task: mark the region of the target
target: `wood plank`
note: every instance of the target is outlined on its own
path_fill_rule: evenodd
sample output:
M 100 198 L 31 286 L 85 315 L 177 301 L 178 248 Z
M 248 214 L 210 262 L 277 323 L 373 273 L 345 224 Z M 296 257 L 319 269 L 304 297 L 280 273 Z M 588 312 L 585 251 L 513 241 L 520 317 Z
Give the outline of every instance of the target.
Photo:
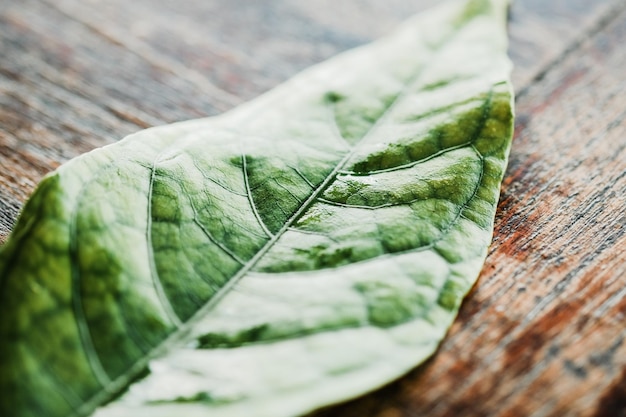
M 315 417 L 468 416 L 621 416 L 626 412 L 626 233 L 626 105 L 623 96 L 626 86 L 623 69 L 626 65 L 626 12 L 622 11 L 612 24 L 575 51 L 518 99 L 517 131 L 497 216 L 494 241 L 484 270 L 474 290 L 464 303 L 459 317 L 439 351 L 428 363 L 387 388 L 353 402 L 318 413 Z
M 509 54 L 515 65 L 512 78 L 517 92 L 521 91 L 531 84 L 536 78 L 540 78 L 547 69 L 558 63 L 565 52 L 578 46 L 582 41 L 586 40 L 589 34 L 602 28 L 606 20 L 623 8 L 623 1 L 595 1 L 559 0 L 546 1 L 540 0 L 513 0 L 511 6 L 509 28 L 510 45 Z
M 626 21 L 623 0 L 571 1 L 515 0 L 511 13 L 511 54 L 515 64 L 514 79 L 519 96 L 517 132 L 498 213 L 494 242 L 481 278 L 436 356 L 406 377 L 369 396 L 317 413 L 316 417 L 346 416 L 403 417 L 423 415 L 436 416 L 589 416 L 620 415 L 626 407 L 626 289 L 625 247 L 626 146 L 624 88 Z M 9 0 L 0 10 L 0 244 L 6 238 L 25 199 L 42 176 L 66 160 L 95 147 L 110 143 L 139 128 L 217 113 L 253 97 L 309 65 L 384 34 L 406 16 L 437 2 L 433 0 L 347 1 L 208 1 L 139 0 L 135 1 Z M 579 45 L 589 32 L 599 32 L 591 39 Z
M 302 1 L 230 1 L 227 6 L 219 0 L 187 2 L 182 3 L 169 0 L 138 0 L 131 3 L 121 0 L 114 0 L 96 4 L 77 0 L 62 0 L 49 3 L 68 15 L 143 56 L 149 61 L 168 63 L 173 67 L 183 66 L 188 74 L 193 73 L 193 77 L 207 79 L 245 101 L 258 95 L 305 68 L 345 50 L 367 42 L 386 33 L 406 17 L 436 3 L 436 0 L 424 0 L 413 2 L 406 0 L 395 0 L 383 5 L 373 0 L 343 2 L 338 6 L 326 0 Z M 114 26 L 107 22 L 117 22 Z M 352 22 L 348 27 L 345 21 Z
M 147 59 L 156 62 L 168 62 L 177 68 L 181 65 L 195 76 L 210 79 L 218 86 L 245 100 L 249 100 L 306 67 L 346 50 L 384 35 L 409 16 L 437 4 L 437 0 L 396 0 L 383 2 L 370 0 L 336 2 L 331 0 L 233 1 L 226 6 L 218 0 L 179 3 L 171 0 L 137 0 L 131 3 L 121 0 L 102 2 L 87 2 L 79 0 L 47 0 L 54 7 L 132 50 L 137 51 Z M 535 0 L 514 0 L 510 15 L 511 56 L 515 64 L 513 79 L 515 86 L 525 86 L 566 49 L 579 41 L 613 9 L 619 6 L 619 1 L 596 0 L 591 2 L 560 0 L 547 2 Z

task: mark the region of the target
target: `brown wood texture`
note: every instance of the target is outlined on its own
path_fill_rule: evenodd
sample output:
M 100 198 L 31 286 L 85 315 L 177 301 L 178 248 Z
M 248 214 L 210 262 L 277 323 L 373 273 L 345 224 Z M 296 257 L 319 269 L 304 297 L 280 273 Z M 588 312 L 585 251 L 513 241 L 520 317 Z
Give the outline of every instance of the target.
M 515 87 L 518 93 L 516 135 L 498 209 L 493 244 L 480 280 L 464 303 L 457 321 L 434 357 L 402 379 L 364 397 L 316 413 L 315 417 L 504 416 L 626 416 L 626 47 L 626 4 L 621 0 L 516 0 L 511 8 L 510 31 Z M 307 66 L 384 34 L 410 14 L 437 3 L 433 0 L 256 1 L 92 0 L 6 0 L 0 6 L 0 243 L 6 239 L 24 202 L 43 175 L 73 157 L 145 127 L 220 113 L 261 93 Z

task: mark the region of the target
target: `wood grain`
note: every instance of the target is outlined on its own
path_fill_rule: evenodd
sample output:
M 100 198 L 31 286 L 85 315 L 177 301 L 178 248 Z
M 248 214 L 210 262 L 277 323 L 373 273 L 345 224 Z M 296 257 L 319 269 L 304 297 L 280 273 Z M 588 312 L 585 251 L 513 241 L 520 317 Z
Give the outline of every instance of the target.
M 498 210 L 494 240 L 484 271 L 439 351 L 432 359 L 399 381 L 362 398 L 318 412 L 314 417 L 505 416 L 626 416 L 626 121 L 626 47 L 626 5 L 623 1 L 517 0 L 510 11 L 511 56 L 516 66 L 513 78 L 518 92 L 516 136 Z M 386 33 L 405 17 L 437 2 L 432 0 L 291 1 L 148 1 L 10 0 L 0 6 L 0 243 L 6 239 L 23 203 L 43 175 L 74 156 L 116 140 L 140 128 L 218 113 L 257 95 L 311 64 Z

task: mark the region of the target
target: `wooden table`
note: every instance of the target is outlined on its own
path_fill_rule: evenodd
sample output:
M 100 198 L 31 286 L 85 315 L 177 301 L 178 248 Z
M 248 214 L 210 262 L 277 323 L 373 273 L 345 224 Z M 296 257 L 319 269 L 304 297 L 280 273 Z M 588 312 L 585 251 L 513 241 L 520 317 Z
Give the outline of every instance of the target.
M 498 209 L 494 239 L 482 276 L 462 307 L 460 315 L 436 355 L 409 375 L 370 395 L 316 413 L 316 417 L 507 416 L 626 416 L 626 3 L 622 0 L 516 0 L 510 14 L 510 54 L 516 66 L 513 76 L 517 97 L 516 135 Z M 25 200 L 42 176 L 70 158 L 149 126 L 216 114 L 254 97 L 307 66 L 384 34 L 408 15 L 438 3 L 434 0 L 315 0 L 303 1 L 135 0 L 3 0 L 0 9 L 0 240 L 5 241 Z

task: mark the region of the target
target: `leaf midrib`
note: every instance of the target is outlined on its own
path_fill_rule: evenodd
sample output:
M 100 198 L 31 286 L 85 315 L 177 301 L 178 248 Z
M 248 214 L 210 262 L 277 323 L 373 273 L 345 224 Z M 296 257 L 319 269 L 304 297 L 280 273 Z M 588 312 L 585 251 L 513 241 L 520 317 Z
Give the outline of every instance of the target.
M 358 148 L 389 116 L 393 110 L 408 94 L 412 94 L 411 87 L 416 84 L 420 77 L 424 68 L 424 63 L 422 62 L 413 76 L 408 79 L 405 87 L 393 100 L 376 121 L 350 149 L 325 179 L 302 204 L 299 208 L 256 254 L 202 307 L 158 345 L 138 360 L 125 372 L 106 385 L 102 385 L 102 390 L 94 395 L 69 417 L 81 417 L 89 415 L 98 407 L 111 401 L 118 395 L 144 371 L 151 360 L 169 351 L 170 347 L 175 345 L 189 335 L 195 323 L 210 312 L 231 290 L 265 255 L 291 226 L 313 205 L 333 181 Z M 459 33 L 460 29 L 456 28 L 438 44 L 432 46 L 433 53 L 431 59 L 441 53 L 441 48 Z M 339 130 L 335 119 L 334 127 Z M 267 227 L 262 223 L 263 228 Z
M 362 137 L 339 162 L 326 178 L 312 194 L 304 201 L 300 207 L 256 254 L 220 289 L 204 306 L 185 323 L 185 327 L 189 327 L 190 324 L 207 314 L 219 303 L 242 278 L 246 276 L 294 223 L 313 205 L 326 190 L 330 184 L 334 181 L 338 173 L 350 159 L 358 148 L 358 144 L 361 143 L 377 129 L 380 124 L 384 122 L 393 109 L 409 92 L 410 87 L 417 81 L 421 72 L 421 68 L 414 76 L 410 78 L 405 89 L 394 99 L 383 113 L 377 120 L 365 133 Z M 162 344 L 167 344 L 171 338 L 169 338 Z

